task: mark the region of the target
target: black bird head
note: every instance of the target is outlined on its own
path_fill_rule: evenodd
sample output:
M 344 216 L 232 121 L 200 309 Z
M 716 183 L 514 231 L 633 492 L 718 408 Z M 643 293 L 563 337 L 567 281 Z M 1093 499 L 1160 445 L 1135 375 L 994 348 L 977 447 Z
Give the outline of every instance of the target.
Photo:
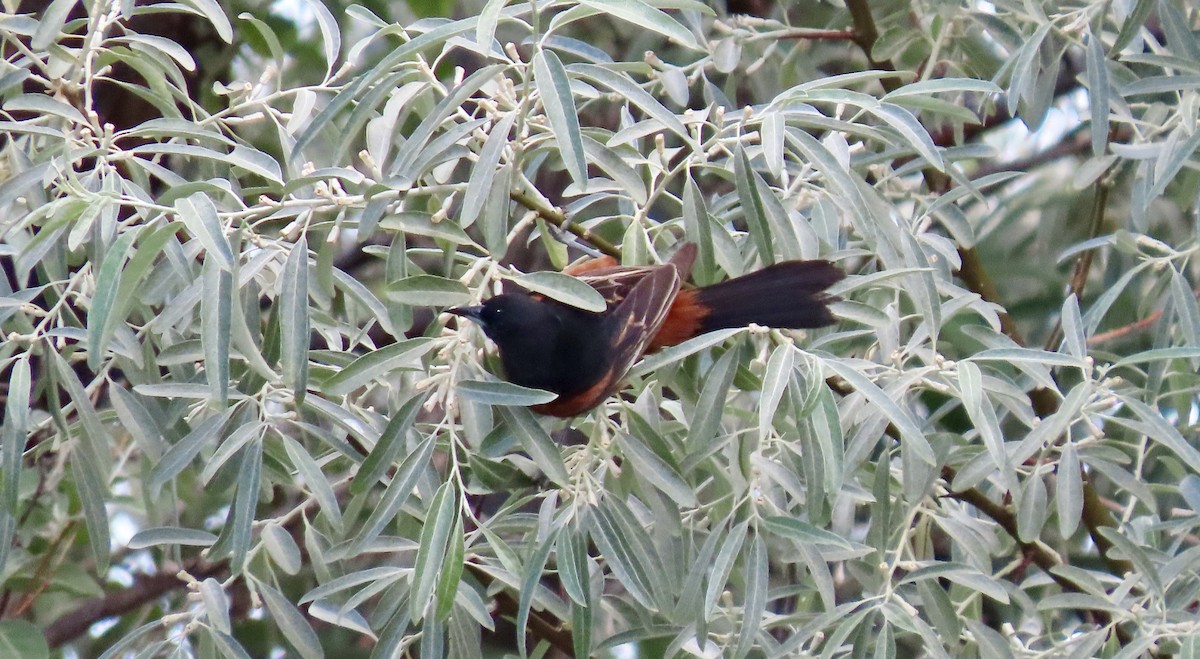
M 496 295 L 479 306 L 459 307 L 449 308 L 446 312 L 468 319 L 480 325 L 486 335 L 502 347 L 508 339 L 515 338 L 527 332 L 532 323 L 536 326 L 548 313 L 548 306 L 522 293 Z

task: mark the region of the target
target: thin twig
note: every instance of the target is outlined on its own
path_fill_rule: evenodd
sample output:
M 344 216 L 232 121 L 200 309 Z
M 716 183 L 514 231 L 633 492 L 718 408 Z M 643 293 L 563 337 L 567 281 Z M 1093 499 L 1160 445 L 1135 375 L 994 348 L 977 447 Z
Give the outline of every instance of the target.
M 587 228 L 572 221 L 563 211 L 544 202 L 523 189 L 515 189 L 510 192 L 510 198 L 528 209 L 537 213 L 539 217 L 560 229 L 568 232 L 587 242 L 603 253 L 619 260 L 621 256 L 621 250 L 617 247 L 603 238 L 594 234 Z
M 1094 346 L 1124 337 L 1130 334 L 1150 328 L 1156 322 L 1163 316 L 1163 309 L 1157 309 L 1145 318 L 1130 324 L 1126 325 L 1088 337 L 1087 341 L 1087 345 Z

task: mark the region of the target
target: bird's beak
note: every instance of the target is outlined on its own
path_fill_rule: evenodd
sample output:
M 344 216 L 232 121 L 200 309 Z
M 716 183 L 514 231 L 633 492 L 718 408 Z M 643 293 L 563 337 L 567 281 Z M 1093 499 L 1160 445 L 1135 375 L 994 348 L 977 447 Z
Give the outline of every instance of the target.
M 446 312 L 455 315 L 469 319 L 477 323 L 482 323 L 482 306 L 471 306 L 469 307 L 453 307 L 446 310 Z

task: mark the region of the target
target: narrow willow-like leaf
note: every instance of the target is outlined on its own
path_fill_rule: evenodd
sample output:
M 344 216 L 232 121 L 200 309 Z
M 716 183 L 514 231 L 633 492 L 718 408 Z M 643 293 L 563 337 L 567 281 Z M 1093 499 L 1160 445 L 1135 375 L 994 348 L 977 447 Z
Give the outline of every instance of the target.
M 586 78 L 619 94 L 622 98 L 638 107 L 649 116 L 666 128 L 677 134 L 693 149 L 697 148 L 687 130 L 680 120 L 657 100 L 627 77 L 603 67 L 591 64 L 575 64 L 570 67 L 571 72 L 578 73 Z
M 563 462 L 560 451 L 549 435 L 542 427 L 532 412 L 525 408 L 504 406 L 499 408 L 506 423 L 533 460 L 548 478 L 560 487 L 569 487 L 570 479 Z
M 321 385 L 321 390 L 329 396 L 343 396 L 375 380 L 383 378 L 399 368 L 420 368 L 420 359 L 436 345 L 432 339 L 423 336 L 398 342 L 365 353 L 324 381 Z
M 1091 116 L 1090 132 L 1093 155 L 1098 157 L 1104 155 L 1107 146 L 1111 97 L 1111 89 L 1107 66 L 1107 61 L 1100 35 L 1095 32 L 1090 32 L 1087 38 L 1086 61 L 1086 80 L 1088 87 L 1089 112 Z
M 411 495 L 414 488 L 433 454 L 436 436 L 431 435 L 406 457 L 400 465 L 380 500 L 362 525 L 354 544 L 359 552 L 366 545 L 373 541 L 391 521 Z
M 875 107 L 870 107 L 866 109 L 885 122 L 896 131 L 917 154 L 924 158 L 929 165 L 939 170 L 944 170 L 945 166 L 941 156 L 928 132 L 910 111 L 900 106 L 888 103 L 882 103 Z
M 203 269 L 203 294 L 201 309 L 201 342 L 204 348 L 205 372 L 212 398 L 212 406 L 216 409 L 223 409 L 227 406 L 230 375 L 230 352 L 233 297 L 233 275 L 230 271 L 221 269 L 214 258 L 206 257 Z
M 1098 529 L 1100 534 L 1111 543 L 1127 559 L 1132 562 L 1139 576 L 1149 584 L 1155 595 L 1159 597 L 1164 597 L 1164 586 L 1159 576 L 1158 568 L 1142 547 L 1128 538 L 1117 528 L 1103 526 Z
M 297 405 L 302 405 L 307 389 L 310 335 L 310 324 L 308 300 L 308 275 L 309 269 L 307 240 L 302 236 L 290 251 L 280 276 L 278 296 L 280 308 L 280 345 L 282 370 L 286 384 L 292 388 Z
M 350 489 L 352 495 L 359 495 L 373 487 L 388 469 L 392 467 L 401 450 L 405 447 L 407 434 L 412 427 L 419 412 L 427 396 L 419 393 L 405 403 L 394 413 L 366 458 L 361 464 Z
M 737 367 L 737 351 L 729 348 L 709 370 L 705 377 L 704 385 L 692 416 L 687 438 L 686 445 L 692 447 L 706 446 L 717 435 L 725 407 L 725 401 Z
M 542 49 L 536 53 L 533 60 L 534 75 L 549 122 L 566 168 L 577 185 L 586 189 L 588 178 L 579 120 L 566 71 L 554 51 Z
M 522 657 L 526 657 L 527 649 L 524 640 L 527 636 L 528 619 L 535 592 L 540 585 L 549 555 L 561 530 L 559 529 L 549 535 L 540 542 L 537 548 L 525 563 L 521 577 L 516 626 L 517 627 L 518 649 Z
M 132 243 L 140 231 L 140 227 L 131 227 L 122 232 L 105 255 L 96 278 L 96 292 L 88 312 L 88 366 L 93 370 L 97 370 L 116 325 L 110 317 L 114 309 L 124 268 Z
M 738 145 L 734 155 L 734 173 L 743 216 L 757 247 L 759 257 L 767 266 L 775 262 L 775 255 L 772 228 L 768 221 L 762 198 L 747 153 Z
M 1163 416 L 1141 401 L 1134 398 L 1122 398 L 1122 402 L 1132 410 L 1147 426 L 1146 431 L 1150 437 L 1170 450 L 1183 460 L 1194 473 L 1200 473 L 1200 452 L 1189 443 L 1176 428 L 1169 423 Z M 1120 422 L 1120 418 L 1113 418 L 1114 421 Z
M 702 49 L 694 34 L 669 15 L 645 2 L 637 0 L 581 0 L 582 4 L 619 18 L 630 23 L 637 28 L 642 28 L 654 31 L 681 45 L 698 50 Z
M 45 10 L 37 24 L 37 28 L 32 37 L 30 44 L 35 51 L 44 51 L 57 40 L 66 22 L 70 12 L 76 6 L 76 0 L 53 0 Z
M 745 576 L 745 593 L 742 618 L 742 625 L 734 655 L 740 659 L 748 655 L 762 626 L 762 617 L 766 609 L 769 583 L 769 563 L 766 545 L 761 537 L 756 532 L 750 540 L 750 545 L 746 555 Z
M 557 394 L 543 390 L 529 388 L 502 381 L 463 380 L 457 383 L 456 390 L 460 397 L 481 403 L 494 405 L 517 406 L 528 406 L 550 402 L 557 398 Z
M 1035 474 L 1027 478 L 1020 491 L 1017 512 L 1017 525 L 1018 537 L 1025 542 L 1033 542 L 1038 540 L 1049 513 L 1047 492 L 1045 484 L 1041 477 Z
M 772 516 L 763 519 L 763 528 L 779 536 L 788 538 L 798 543 L 808 545 L 821 545 L 849 549 L 853 547 L 851 543 L 840 536 L 795 518 L 782 516 Z
M 108 570 L 111 549 L 110 523 L 105 504 L 108 492 L 105 476 L 99 472 L 94 465 L 88 464 L 87 458 L 81 455 L 75 455 L 69 460 L 72 476 L 75 480 L 86 526 L 89 544 L 98 570 Z
M 843 378 L 857 391 L 861 393 L 900 430 L 902 450 L 911 450 L 924 462 L 929 465 L 936 465 L 936 460 L 933 451 L 916 421 L 908 411 L 899 405 L 879 387 L 855 369 L 836 360 L 823 360 L 824 364 L 837 375 Z
M 765 439 L 769 434 L 774 418 L 775 412 L 789 382 L 794 364 L 794 349 L 792 345 L 785 343 L 776 347 L 769 358 L 763 377 L 762 392 L 759 401 L 759 420 L 758 427 L 760 439 Z
M 522 275 L 515 279 L 516 283 L 529 290 L 580 309 L 596 313 L 606 311 L 607 305 L 603 296 L 595 289 L 577 278 L 554 271 L 540 271 Z
M 735 561 L 739 554 L 746 537 L 748 522 L 744 522 L 732 528 L 724 540 L 711 569 L 703 602 L 702 613 L 702 619 L 706 621 L 711 619 L 719 596 L 724 591 Z
M 558 535 L 556 547 L 556 561 L 560 577 L 567 595 L 578 605 L 586 607 L 591 605 L 587 556 L 587 539 L 583 529 L 565 528 Z
M 434 594 L 435 612 L 436 617 L 441 620 L 446 620 L 453 609 L 464 569 L 465 545 L 465 539 L 463 533 L 463 520 L 460 512 L 456 517 L 454 526 L 450 533 L 446 554 L 442 558 L 437 588 Z
M 493 126 L 472 170 L 463 200 L 459 223 L 464 228 L 475 222 L 491 193 L 492 184 L 505 146 L 509 143 L 509 133 L 518 115 L 516 111 L 505 115 Z
M 387 288 L 387 298 L 401 304 L 416 306 L 452 306 L 468 303 L 471 298 L 470 293 L 466 286 L 458 281 L 432 275 L 421 274 L 409 277 L 390 283 Z
M 1061 320 L 1065 347 L 1070 355 L 1081 359 L 1086 357 L 1087 351 L 1086 338 L 1082 319 L 1077 297 L 1071 293 L 1064 302 L 1061 314 Z
M 1083 507 L 1083 488 L 1080 464 L 1074 442 L 1068 439 L 1064 444 L 1057 470 L 1057 484 L 1055 496 L 1060 535 L 1065 539 L 1070 538 L 1078 527 Z
M 689 169 L 683 193 L 683 215 L 685 234 L 689 242 L 697 244 L 697 253 L 693 275 L 693 279 L 700 285 L 708 285 L 715 282 L 716 270 L 712 231 L 714 231 L 703 196 L 690 170 Z
M 336 20 L 325 4 L 316 0 L 308 0 L 307 5 L 309 10 L 315 18 L 320 29 L 326 69 L 326 79 L 331 75 L 341 47 L 341 31 Z
M 478 46 L 486 51 L 491 51 L 493 44 L 495 31 L 503 8 L 507 4 L 507 0 L 488 0 L 479 14 L 475 35 L 475 39 Z
M 67 392 L 77 414 L 82 422 L 82 432 L 79 437 L 78 456 L 86 465 L 86 470 L 93 481 L 107 497 L 107 479 L 111 469 L 112 461 L 110 449 L 113 443 L 86 391 L 71 367 L 57 351 L 49 350 L 49 356 L 55 367 L 55 374 Z
M 409 614 L 413 620 L 421 620 L 426 614 L 440 572 L 438 568 L 446 554 L 450 533 L 458 522 L 460 513 L 458 494 L 452 482 L 448 481 L 442 484 L 432 498 L 421 530 L 419 547 L 414 563 L 412 587 L 409 604 Z
M 653 559 L 656 555 L 652 544 L 643 527 L 634 520 L 622 502 L 610 500 L 595 510 L 592 528 L 592 537 L 616 577 L 640 605 L 652 610 L 665 610 L 660 607 L 658 595 L 666 595 L 655 591 L 655 582 L 662 577 L 662 569 Z
M 205 614 L 211 624 L 219 631 L 226 634 L 231 633 L 231 626 L 229 614 L 229 601 L 220 583 L 216 579 L 209 577 L 200 583 L 198 590 L 204 606 Z
M 247 553 L 250 547 L 255 508 L 258 500 L 259 490 L 262 485 L 261 480 L 263 458 L 263 443 L 261 439 L 254 439 L 243 448 L 240 467 L 237 479 L 237 490 L 222 534 L 223 538 L 228 538 L 228 551 L 231 563 L 238 571 L 244 567 Z M 220 554 L 214 547 L 214 553 Z
M 217 536 L 204 530 L 175 527 L 155 527 L 141 530 L 133 536 L 126 545 L 131 549 L 142 549 L 159 545 L 170 545 L 208 547 L 217 542 Z
M 697 502 L 694 490 L 673 467 L 663 460 L 634 436 L 628 433 L 617 433 L 619 444 L 635 471 L 670 498 L 678 505 L 684 508 L 696 507 Z
M 237 406 L 228 408 L 220 413 L 211 415 L 196 424 L 189 433 L 165 451 L 162 458 L 152 469 L 149 480 L 151 489 L 156 492 L 182 472 L 208 443 L 216 439 L 235 410 Z
M 197 238 L 222 269 L 232 272 L 234 263 L 234 255 L 223 230 L 216 206 L 206 194 L 199 192 L 175 201 L 175 210 L 191 234 Z
M 8 381 L 7 398 L 4 409 L 4 422 L 0 429 L 0 473 L 4 481 L 0 493 L 0 572 L 3 572 L 10 552 L 19 514 L 18 507 L 19 484 L 22 462 L 29 422 L 29 403 L 31 384 L 29 357 L 20 358 L 13 364 Z
M 319 638 L 304 616 L 288 598 L 267 584 L 256 580 L 254 588 L 262 595 L 262 600 L 281 631 L 284 639 L 304 659 L 319 659 L 325 656 Z
M 342 521 L 340 507 L 332 487 L 316 462 L 302 446 L 292 438 L 284 436 L 284 447 L 290 460 L 307 487 L 319 504 L 322 512 L 328 515 L 334 526 L 338 531 L 342 531 Z

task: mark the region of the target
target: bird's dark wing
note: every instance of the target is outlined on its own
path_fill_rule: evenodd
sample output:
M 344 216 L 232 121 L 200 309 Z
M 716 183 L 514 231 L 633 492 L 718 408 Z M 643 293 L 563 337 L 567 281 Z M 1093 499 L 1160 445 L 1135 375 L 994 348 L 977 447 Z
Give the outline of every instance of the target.
M 636 283 L 630 287 L 624 276 L 619 277 L 610 290 L 623 292 L 622 301 L 610 310 L 607 322 L 609 347 L 604 374 L 588 390 L 568 397 L 532 407 L 535 412 L 564 417 L 575 416 L 596 406 L 620 388 L 623 379 L 633 364 L 645 351 L 648 344 L 658 332 L 679 289 L 680 283 L 676 268 L 672 264 L 625 270 L 638 270 Z
M 680 288 L 681 282 L 676 268 L 670 265 L 656 267 L 650 272 L 642 276 L 639 282 L 632 287 L 619 305 L 611 311 L 610 323 L 611 331 L 610 345 L 612 349 L 611 357 L 617 385 L 636 360 L 642 356 L 650 342 L 660 329 Z

